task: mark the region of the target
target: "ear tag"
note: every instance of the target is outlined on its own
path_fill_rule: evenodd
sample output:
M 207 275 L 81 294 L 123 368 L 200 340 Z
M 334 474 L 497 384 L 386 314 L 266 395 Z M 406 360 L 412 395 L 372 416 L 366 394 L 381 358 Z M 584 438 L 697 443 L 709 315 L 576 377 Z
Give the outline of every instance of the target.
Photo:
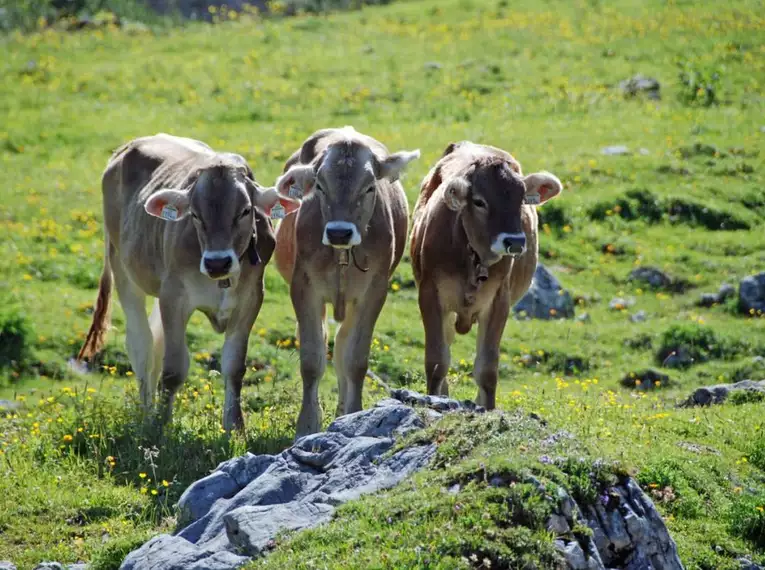
M 271 216 L 270 214 L 271 219 L 283 219 L 286 214 L 286 210 L 281 204 L 277 202 L 271 209 Z
M 538 192 L 527 192 L 524 199 L 524 203 L 530 205 L 539 205 L 541 202 L 541 197 Z
M 303 195 L 303 193 L 301 189 L 295 185 L 291 185 L 289 189 L 288 196 L 291 198 L 298 199 L 302 199 Z
M 165 220 L 174 221 L 178 219 L 178 210 L 173 205 L 167 204 L 161 209 L 160 217 Z

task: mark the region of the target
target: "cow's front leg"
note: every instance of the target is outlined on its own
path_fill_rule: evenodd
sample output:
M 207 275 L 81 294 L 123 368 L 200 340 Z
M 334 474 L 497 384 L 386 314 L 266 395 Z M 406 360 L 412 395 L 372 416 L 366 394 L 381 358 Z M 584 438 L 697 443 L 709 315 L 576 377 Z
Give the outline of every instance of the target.
M 364 297 L 358 302 L 350 316 L 351 320 L 343 323 L 343 327 L 349 324 L 348 336 L 340 365 L 346 380 L 344 414 L 352 413 L 362 410 L 363 385 L 368 369 L 370 348 L 375 325 L 387 297 L 387 279 L 383 276 L 379 276 L 372 284 Z
M 326 367 L 326 358 L 325 333 L 323 329 L 322 309 L 323 303 L 321 298 L 316 294 L 307 274 L 297 266 L 291 286 L 291 298 L 298 322 L 300 337 L 300 345 L 299 349 L 301 372 L 303 383 L 303 394 L 301 410 L 297 421 L 296 439 L 319 431 L 321 427 L 322 415 L 318 397 L 318 388 Z
M 247 285 L 246 290 L 242 290 L 244 298 L 240 300 L 227 327 L 222 353 L 222 363 L 221 368 L 225 384 L 225 394 L 223 416 L 223 429 L 229 432 L 234 429 L 244 431 L 244 419 L 241 407 L 241 392 L 243 380 L 246 370 L 246 360 L 249 337 L 262 305 L 264 292 L 262 276 L 259 284 Z
M 478 388 L 478 393 L 476 403 L 490 410 L 495 408 L 496 390 L 498 378 L 499 346 L 509 313 L 510 306 L 509 293 L 507 287 L 503 285 L 498 292 L 490 307 L 479 316 L 477 340 L 473 376 Z
M 420 285 L 418 299 L 425 332 L 425 369 L 427 384 L 427 394 L 432 395 L 440 395 L 446 390 L 442 385 L 446 383 L 445 379 L 450 365 L 450 354 L 449 345 L 444 335 L 445 325 L 445 315 L 440 303 L 437 289 L 435 284 L 425 282 Z
M 163 289 L 160 295 L 159 303 L 162 326 L 164 333 L 164 345 L 163 366 L 161 378 L 159 415 L 160 421 L 163 425 L 168 423 L 172 417 L 174 399 L 177 392 L 184 382 L 188 374 L 190 358 L 186 342 L 185 332 L 188 321 L 192 312 L 181 287 L 167 284 Z

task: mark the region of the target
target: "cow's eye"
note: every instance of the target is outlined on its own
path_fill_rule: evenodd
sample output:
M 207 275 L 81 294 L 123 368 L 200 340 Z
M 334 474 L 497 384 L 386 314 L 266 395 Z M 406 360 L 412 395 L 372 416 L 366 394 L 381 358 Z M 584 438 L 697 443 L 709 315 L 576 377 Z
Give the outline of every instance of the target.
M 242 211 L 240 218 L 244 218 L 250 215 L 252 210 L 249 206 Z
M 200 219 L 197 214 L 196 214 L 192 212 L 191 215 L 192 219 L 195 221 L 200 221 Z
M 366 194 L 370 194 L 375 192 L 375 185 L 373 185 L 366 189 Z
M 476 208 L 485 209 L 487 206 L 486 202 L 482 199 L 478 198 L 473 198 L 472 203 L 473 201 L 473 204 Z
M 315 190 L 319 193 L 324 193 L 324 190 L 322 186 L 317 182 L 315 185 Z

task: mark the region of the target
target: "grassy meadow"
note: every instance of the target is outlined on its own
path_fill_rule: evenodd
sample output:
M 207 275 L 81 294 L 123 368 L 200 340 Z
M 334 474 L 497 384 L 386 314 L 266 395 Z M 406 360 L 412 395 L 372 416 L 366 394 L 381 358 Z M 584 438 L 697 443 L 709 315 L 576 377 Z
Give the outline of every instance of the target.
M 423 153 L 402 178 L 412 207 L 422 178 L 449 142 L 468 139 L 508 149 L 528 173 L 547 169 L 563 180 L 564 193 L 542 208 L 541 260 L 577 298 L 577 313 L 589 320 L 509 320 L 503 336 L 499 408 L 539 414 L 553 430 L 569 430 L 579 441 L 569 452 L 619 462 L 657 502 L 688 570 L 734 569 L 740 555 L 765 564 L 765 403 L 746 397 L 710 409 L 675 407 L 695 386 L 765 377 L 765 317 L 739 314 L 735 299 L 707 309 L 694 306 L 699 295 L 765 269 L 765 12 L 761 0 L 698 3 L 687 0 L 544 0 L 410 0 L 346 13 L 262 20 L 244 14 L 224 23 L 61 32 L 51 29 L 0 36 L 0 172 L 0 451 L 0 556 L 27 570 L 43 560 L 90 561 L 96 569 L 117 568 L 125 553 L 152 535 L 174 529 L 173 505 L 187 485 L 227 458 L 246 452 L 277 452 L 291 444 L 300 401 L 299 361 L 294 345 L 295 319 L 286 285 L 272 266 L 267 269 L 265 302 L 252 334 L 244 393 L 247 434 L 230 438 L 220 430 L 223 385 L 216 370 L 222 342 L 200 313 L 192 317 L 188 336 L 194 362 L 165 441 L 157 448 L 140 426 L 136 384 L 125 353 L 123 314 L 117 302 L 108 345 L 92 374 L 74 374 L 67 366 L 88 329 L 102 263 L 100 175 L 113 148 L 134 137 L 161 132 L 189 136 L 246 157 L 261 183 L 272 184 L 288 157 L 314 129 L 350 124 L 384 142 L 391 151 L 420 148 Z M 424 490 L 441 476 L 433 469 L 394 491 L 344 507 L 330 527 L 280 542 L 274 554 L 252 567 L 480 568 L 483 562 L 444 547 L 459 536 L 482 536 L 480 490 L 469 519 L 456 519 L 447 499 Z M 424 391 L 424 336 L 407 256 L 391 281 L 389 298 L 375 330 L 371 369 L 391 384 Z M 448 463 L 526 459 L 535 449 L 516 438 L 495 446 L 482 423 L 466 441 L 458 426 L 443 428 L 458 439 Z M 453 345 L 452 396 L 474 398 L 471 375 L 476 329 Z M 537 540 L 536 567 L 551 565 L 550 535 L 541 532 L 478 545 L 488 551 Z M 659 79 L 661 99 L 623 95 L 618 83 L 639 73 Z M 655 266 L 673 276 L 678 286 L 659 290 L 627 278 L 636 266 Z M 650 368 L 663 370 L 670 380 L 652 389 L 622 387 L 622 378 Z M 696 360 L 684 369 L 662 369 L 665 357 L 683 343 Z M 337 399 L 331 365 L 321 389 L 326 426 Z M 386 393 L 372 381 L 364 388 L 366 406 Z M 626 144 L 629 155 L 604 155 L 602 147 Z M 630 315 L 645 310 L 646 322 L 631 322 Z M 635 303 L 608 308 L 615 296 Z M 516 564 L 527 561 L 520 545 Z M 396 522 L 383 525 L 387 511 Z

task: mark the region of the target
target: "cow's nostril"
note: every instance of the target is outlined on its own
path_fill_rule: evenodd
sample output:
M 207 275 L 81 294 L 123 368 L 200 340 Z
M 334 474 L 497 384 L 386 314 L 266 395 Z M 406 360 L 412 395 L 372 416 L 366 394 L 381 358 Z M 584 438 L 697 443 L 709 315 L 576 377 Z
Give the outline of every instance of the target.
M 227 257 L 215 258 L 204 258 L 204 267 L 211 276 L 216 276 L 228 274 L 232 266 L 233 262 L 232 257 L 228 256 Z
M 353 235 L 353 230 L 344 228 L 327 228 L 326 231 L 327 238 L 330 243 L 334 245 L 343 245 L 348 243 L 351 239 Z
M 508 253 L 515 254 L 522 253 L 525 247 L 526 241 L 525 236 L 521 235 L 522 236 L 508 236 L 503 239 L 503 245 L 505 249 Z

